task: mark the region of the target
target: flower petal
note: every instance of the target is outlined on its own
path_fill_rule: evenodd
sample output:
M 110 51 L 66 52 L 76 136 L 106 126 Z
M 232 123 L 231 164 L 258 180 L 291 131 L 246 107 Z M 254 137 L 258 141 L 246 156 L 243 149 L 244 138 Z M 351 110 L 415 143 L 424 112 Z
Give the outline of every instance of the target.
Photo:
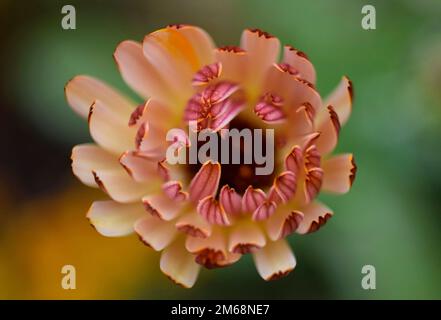
M 284 56 L 283 61 L 294 67 L 299 73 L 299 77 L 306 80 L 314 85 L 316 81 L 316 74 L 315 69 L 313 65 L 308 58 L 303 52 L 296 49 L 290 46 L 284 46 Z
M 250 73 L 248 78 L 251 88 L 258 89 L 262 82 L 264 75 L 270 66 L 277 61 L 280 49 L 280 41 L 276 38 L 265 32 L 258 29 L 247 29 L 243 31 L 241 38 L 241 47 L 246 51 L 248 56 Z
M 276 64 L 270 67 L 265 77 L 265 89 L 269 92 L 276 94 L 282 98 L 287 111 L 295 112 L 299 107 L 308 103 L 312 106 L 315 111 L 319 110 L 322 105 L 320 94 L 317 91 L 314 86 L 290 73 L 289 70 Z
M 325 100 L 324 106 L 331 105 L 334 107 L 335 111 L 338 115 L 341 125 L 344 125 L 347 121 L 350 115 L 352 110 L 353 94 L 353 86 L 351 81 L 348 77 L 344 76 L 337 87 L 333 91 Z
M 99 100 L 117 115 L 123 118 L 128 118 L 134 107 L 133 103 L 128 100 L 113 88 L 99 80 L 89 76 L 83 75 L 79 75 L 70 80 L 65 87 L 65 93 L 67 101 L 74 111 L 83 117 L 87 119 L 90 107 L 94 101 Z
M 183 191 L 182 190 L 182 184 L 178 181 L 169 181 L 165 183 L 164 183 L 162 187 L 164 192 L 169 198 L 170 199 L 178 202 L 185 201 L 188 197 L 188 193 Z
M 269 238 L 273 241 L 275 241 L 286 237 L 290 234 L 296 231 L 300 224 L 303 219 L 304 215 L 302 212 L 296 210 L 292 211 L 285 207 L 282 207 L 277 210 L 275 214 L 274 214 L 268 219 L 266 223 L 266 227 Z
M 168 247 L 164 250 L 161 256 L 160 263 L 160 268 L 163 273 L 173 281 L 178 284 L 186 288 L 191 288 L 195 283 L 199 273 L 200 267 L 194 260 L 193 255 L 186 250 L 182 241 L 175 241 Z
M 95 201 L 90 208 L 87 214 L 87 217 L 91 223 L 99 233 L 105 236 L 112 237 L 124 236 L 133 232 L 134 224 L 137 220 L 146 215 L 141 203 L 125 204 L 118 203 L 110 200 L 111 201 Z
M 342 154 L 333 157 L 324 161 L 323 166 L 324 176 L 323 180 L 322 189 L 325 191 L 343 194 L 349 191 L 352 185 L 355 178 L 357 167 L 355 163 L 354 158 L 352 154 Z
M 117 158 L 112 154 L 93 144 L 81 144 L 83 145 L 78 145 L 73 148 L 71 157 L 72 161 L 72 168 L 73 172 L 78 179 L 85 184 L 92 187 L 98 187 L 92 172 L 99 169 L 110 170 L 120 169 L 118 163 Z
M 173 224 L 154 216 L 148 215 L 136 221 L 134 225 L 134 229 L 140 238 L 143 243 L 151 247 L 156 251 L 160 251 L 167 247 L 174 239 L 176 237 L 177 231 Z
M 120 73 L 127 84 L 134 89 L 134 91 L 144 98 L 153 97 L 157 100 L 167 104 L 170 104 L 174 102 L 173 95 L 167 82 L 155 68 L 150 61 L 146 59 L 143 53 L 143 49 L 141 44 L 137 42 L 129 40 L 127 40 L 120 43 L 117 47 L 114 53 L 114 58 L 118 66 Z
M 212 81 L 220 77 L 222 70 L 222 65 L 219 61 L 215 63 L 203 66 L 200 70 L 197 71 L 192 80 L 192 85 L 197 87 L 198 86 L 203 86 L 208 84 Z
M 169 197 L 161 192 L 161 193 L 154 194 L 145 196 L 142 199 L 142 203 L 144 204 L 144 208 L 152 215 L 157 217 L 163 220 L 169 221 L 175 219 L 181 212 L 182 208 L 182 204 L 177 202 L 171 201 Z
M 121 166 L 121 170 L 94 170 L 93 173 L 97 185 L 113 199 L 116 201 L 126 203 L 141 200 L 142 196 L 151 192 L 158 191 L 160 190 L 160 180 L 151 180 L 148 182 L 140 183 L 133 180 Z
M 200 200 L 208 196 L 211 196 L 215 194 L 217 190 L 220 178 L 221 172 L 221 167 L 219 163 L 206 162 L 200 169 L 197 174 L 193 178 L 189 187 L 190 200 L 196 203 Z
M 261 98 L 254 108 L 255 114 L 263 121 L 267 123 L 280 123 L 286 120 L 286 115 L 282 108 L 283 104 L 283 99 L 271 93 L 267 93 Z
M 242 211 L 244 212 L 253 213 L 266 199 L 266 194 L 260 189 L 255 189 L 251 186 L 249 186 L 246 190 L 242 198 Z
M 242 199 L 240 195 L 236 192 L 234 188 L 230 188 L 228 185 L 224 185 L 221 189 L 220 191 L 219 200 L 222 207 L 226 213 L 232 215 L 236 215 L 240 214 L 242 209 L 241 204 Z
M 319 119 L 325 119 L 318 123 L 316 128 L 321 134 L 317 139 L 315 143 L 320 154 L 325 155 L 333 151 L 336 146 L 338 142 L 338 138 L 341 126 L 338 115 L 335 111 L 331 105 L 327 107 L 327 110 L 322 112 L 321 115 L 318 115 Z
M 265 236 L 261 230 L 258 225 L 253 222 L 248 220 L 241 223 L 237 224 L 233 227 L 229 236 L 228 249 L 229 252 L 239 254 L 243 254 L 255 252 L 259 249 L 265 246 L 266 242 Z
M 230 225 L 230 222 L 225 212 L 216 199 L 212 196 L 207 196 L 199 201 L 197 208 L 198 213 L 204 218 L 211 224 L 224 225 Z
M 222 73 L 220 76 L 222 80 L 230 81 L 236 83 L 243 83 L 247 77 L 248 65 L 248 55 L 242 48 L 230 46 L 226 47 L 219 48 L 215 50 L 215 60 L 220 62 L 222 65 Z
M 276 203 L 272 201 L 265 201 L 259 205 L 255 210 L 252 215 L 252 219 L 255 221 L 259 221 L 268 219 L 275 211 L 276 209 Z
M 271 199 L 280 199 L 281 202 L 287 202 L 293 198 L 295 194 L 296 190 L 297 182 L 296 174 L 292 171 L 285 171 L 276 177 L 274 181 L 273 186 L 271 189 L 271 193 L 269 197 Z M 273 194 L 275 192 L 277 196 Z
M 196 212 L 190 212 L 181 216 L 178 220 L 175 225 L 178 230 L 187 234 L 193 237 L 206 238 L 210 236 L 212 231 L 212 225 L 206 221 L 203 217 Z
M 127 150 L 134 149 L 134 139 L 136 132 L 134 129 L 127 126 L 128 117 L 124 119 L 112 111 L 110 107 L 100 100 L 96 100 L 90 107 L 88 122 L 89 120 L 89 127 L 92 138 L 101 146 L 105 149 L 119 155 Z
M 296 267 L 296 260 L 288 243 L 283 239 L 276 241 L 267 243 L 267 245 L 253 254 L 254 261 L 258 272 L 263 279 L 267 281 L 271 280 L 275 280 L 287 275 Z
M 304 217 L 298 228 L 296 232 L 300 234 L 312 233 L 312 232 L 316 231 L 327 222 L 327 221 L 333 214 L 332 210 L 328 208 L 320 202 L 316 201 L 311 203 L 300 211 L 304 212 Z
M 139 156 L 137 152 L 131 151 L 126 151 L 120 157 L 119 161 L 124 168 L 133 179 L 138 182 L 142 182 L 151 181 L 151 179 L 158 178 L 158 162 L 147 158 Z

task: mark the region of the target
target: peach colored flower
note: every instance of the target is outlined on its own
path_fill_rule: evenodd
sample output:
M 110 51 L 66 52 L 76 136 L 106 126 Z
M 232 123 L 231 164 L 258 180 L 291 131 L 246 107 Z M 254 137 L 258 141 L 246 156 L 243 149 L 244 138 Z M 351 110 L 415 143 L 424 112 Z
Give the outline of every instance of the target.
M 161 252 L 160 268 L 172 280 L 186 287 L 194 286 L 201 265 L 210 268 L 232 265 L 245 254 L 252 253 L 259 274 L 266 280 L 278 279 L 294 269 L 296 260 L 285 238 L 293 233 L 304 234 L 318 230 L 334 213 L 315 199 L 319 192 L 347 193 L 355 177 L 356 168 L 352 154 L 330 155 L 336 146 L 340 130 L 350 116 L 352 101 L 352 84 L 346 76 L 324 102 L 315 87 L 316 74 L 313 66 L 304 53 L 289 46 L 284 47 L 282 62 L 278 62 L 280 44 L 278 39 L 261 30 L 244 30 L 239 47 L 231 46 L 216 48 L 208 34 L 199 28 L 185 25 L 172 25 L 145 36 L 143 43 L 124 41 L 117 46 L 114 56 L 124 81 L 146 101 L 138 106 L 109 86 L 89 76 L 76 76 L 65 86 L 67 101 L 75 111 L 88 120 L 91 136 L 97 144 L 84 144 L 74 147 L 72 153 L 72 170 L 84 184 L 102 189 L 112 200 L 93 202 L 87 216 L 98 232 L 106 236 L 124 236 L 136 231 L 143 243 Z M 187 137 L 177 137 L 174 142 L 166 142 L 166 133 L 173 128 L 186 129 L 190 120 L 196 121 L 199 129 L 208 128 L 215 131 L 225 128 L 273 128 L 275 132 L 275 172 L 267 176 L 257 176 L 252 172 L 255 165 L 225 165 L 210 161 L 197 165 L 170 165 L 165 160 L 166 149 L 174 143 L 182 150 L 187 144 Z

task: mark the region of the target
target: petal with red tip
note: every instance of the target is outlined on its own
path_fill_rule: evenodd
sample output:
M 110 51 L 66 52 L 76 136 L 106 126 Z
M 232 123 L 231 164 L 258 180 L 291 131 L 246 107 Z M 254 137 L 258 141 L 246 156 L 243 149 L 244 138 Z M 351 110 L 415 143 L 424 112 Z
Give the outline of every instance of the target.
M 226 185 L 221 188 L 219 197 L 221 206 L 227 214 L 236 215 L 240 214 L 242 210 L 242 205 L 241 203 L 242 199 L 240 195 L 233 189 L 235 188 L 231 188 L 227 185 Z
M 175 241 L 168 247 L 163 251 L 160 260 L 160 268 L 163 273 L 174 282 L 186 288 L 191 288 L 194 284 L 198 276 L 200 270 L 200 266 L 194 261 L 193 255 L 186 250 L 182 241 Z
M 232 229 L 229 236 L 228 247 L 228 251 L 232 253 L 241 254 L 245 254 L 255 252 L 259 249 L 265 246 L 266 242 L 265 236 L 262 231 L 257 224 L 250 221 L 246 221 L 235 225 Z
M 113 88 L 101 81 L 92 77 L 84 75 L 79 75 L 70 80 L 65 87 L 65 93 L 67 101 L 74 111 L 76 112 L 84 118 L 88 118 L 90 107 L 96 100 L 102 101 L 109 109 L 122 118 L 128 118 L 135 105 Z
M 146 211 L 152 215 L 157 217 L 163 220 L 169 221 L 175 219 L 181 212 L 182 208 L 182 204 L 172 201 L 171 201 L 169 197 L 162 193 L 150 195 L 142 197 L 142 202 Z
M 284 207 L 278 209 L 274 215 L 273 215 L 267 220 L 266 227 L 269 238 L 273 241 L 286 237 L 292 233 L 296 231 L 304 217 L 303 213 L 297 210 L 290 211 L 289 208 Z
M 198 213 L 207 220 L 210 224 L 225 225 L 229 225 L 230 223 L 228 218 L 225 212 L 216 199 L 212 196 L 207 196 L 199 201 L 197 208 Z
M 206 221 L 203 217 L 196 212 L 190 212 L 181 216 L 177 221 L 175 225 L 178 230 L 187 234 L 193 237 L 206 238 L 210 236 L 212 231 L 212 225 Z
M 217 62 L 212 64 L 206 65 L 196 72 L 196 73 L 193 77 L 192 82 L 193 86 L 203 86 L 209 84 L 211 81 L 220 77 L 222 70 L 222 64 L 219 62 Z
M 287 241 L 282 239 L 277 241 L 267 243 L 267 245 L 253 254 L 254 261 L 259 275 L 265 280 L 275 280 L 287 275 L 296 267 L 296 261 L 294 255 Z
M 335 110 L 332 106 L 328 106 L 326 110 L 322 111 L 318 118 L 323 120 L 318 122 L 316 128 L 321 134 L 317 139 L 315 143 L 320 154 L 325 155 L 333 151 L 338 143 L 338 138 L 341 126 L 338 115 Z
M 296 232 L 300 234 L 304 234 L 309 233 L 316 231 L 325 224 L 330 217 L 332 217 L 333 213 L 331 209 L 328 208 L 320 202 L 316 201 L 309 204 L 309 205 L 302 209 L 303 214 L 304 212 L 304 217 L 298 228 Z
M 254 109 L 255 114 L 263 121 L 267 123 L 280 123 L 286 120 L 286 115 L 282 108 L 283 104 L 283 99 L 273 94 L 267 93 L 260 100 L 256 105 Z
M 275 202 L 271 201 L 265 201 L 259 205 L 255 210 L 252 215 L 252 219 L 255 221 L 259 221 L 268 219 L 275 211 L 276 210 L 276 206 Z
M 296 49 L 290 46 L 284 46 L 284 54 L 283 61 L 293 66 L 299 73 L 299 77 L 306 80 L 314 85 L 316 81 L 316 74 L 315 69 L 313 65 L 308 58 L 303 52 Z
M 190 184 L 189 188 L 190 200 L 196 202 L 208 196 L 212 196 L 216 193 L 218 186 L 220 178 L 221 172 L 221 167 L 219 163 L 207 162 L 200 168 L 198 172 L 193 178 Z
M 348 77 L 344 76 L 337 87 L 333 91 L 326 99 L 324 105 L 331 105 L 334 107 L 335 111 L 338 115 L 341 125 L 344 125 L 347 121 L 350 115 L 352 110 L 353 94 L 353 88 L 352 81 Z
M 221 79 L 229 81 L 236 83 L 243 83 L 247 76 L 248 66 L 248 54 L 242 49 L 238 47 L 229 46 L 225 47 L 219 48 L 215 50 L 215 59 L 222 64 L 222 70 Z
M 249 186 L 246 190 L 242 198 L 242 211 L 245 212 L 253 213 L 266 199 L 266 194 L 260 189 L 255 189 L 251 186 Z
M 165 183 L 164 183 L 162 187 L 166 195 L 172 200 L 180 202 L 186 200 L 188 197 L 188 193 L 182 191 L 182 184 L 178 181 L 169 181 Z
M 157 161 L 143 157 L 139 156 L 139 154 L 135 152 L 131 151 L 127 151 L 121 155 L 120 160 L 119 158 L 120 163 L 128 173 L 135 181 L 142 182 L 151 181 L 151 179 L 158 178 L 158 165 Z
M 110 237 L 116 237 L 128 235 L 134 231 L 134 224 L 137 220 L 146 215 L 141 203 L 127 204 L 123 204 L 110 200 L 108 201 L 95 201 L 90 208 L 87 214 L 87 217 L 94 228 L 102 235 Z
M 140 238 L 143 243 L 152 248 L 156 251 L 160 251 L 167 247 L 173 240 L 177 234 L 177 230 L 175 229 L 174 225 L 157 217 L 153 216 L 145 216 L 137 221 L 134 225 L 134 229 Z
M 352 154 L 342 154 L 330 158 L 324 161 L 323 166 L 324 176 L 322 188 L 325 191 L 342 194 L 349 191 L 355 178 L 357 167 L 355 163 L 354 158 Z
M 118 163 L 117 158 L 112 154 L 93 144 L 81 144 L 83 145 L 78 145 L 73 148 L 71 157 L 72 161 L 72 169 L 74 174 L 80 181 L 89 186 L 94 187 L 98 187 L 92 172 L 99 169 L 106 170 L 116 170 L 120 169 Z
M 127 122 L 128 118 L 122 118 L 117 114 L 112 111 L 110 107 L 103 102 L 96 100 L 90 108 L 88 122 L 89 120 L 89 127 L 92 138 L 101 146 L 105 149 L 116 154 L 120 154 L 128 150 L 133 149 L 134 145 L 134 139 L 136 132 L 134 129 L 127 126 Z

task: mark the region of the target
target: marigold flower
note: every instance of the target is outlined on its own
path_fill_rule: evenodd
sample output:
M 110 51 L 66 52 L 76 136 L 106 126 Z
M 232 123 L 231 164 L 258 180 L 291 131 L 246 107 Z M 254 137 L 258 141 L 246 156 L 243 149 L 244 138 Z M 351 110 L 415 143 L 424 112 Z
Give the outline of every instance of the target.
M 210 36 L 200 28 L 186 25 L 171 25 L 146 36 L 142 44 L 134 41 L 124 41 L 117 46 L 114 56 L 124 81 L 146 101 L 138 106 L 111 87 L 90 76 L 76 76 L 65 86 L 67 101 L 75 111 L 88 120 L 91 135 L 96 143 L 74 146 L 72 153 L 72 168 L 75 175 L 88 186 L 102 188 L 112 200 L 94 202 L 87 215 L 92 225 L 104 236 L 122 236 L 136 232 L 144 243 L 157 251 L 161 251 L 160 268 L 173 281 L 185 287 L 193 287 L 201 266 L 213 268 L 231 265 L 245 254 L 252 254 L 259 274 L 266 280 L 278 279 L 294 269 L 296 260 L 286 239 L 291 233 L 305 234 L 319 230 L 334 213 L 314 198 L 322 191 L 342 194 L 350 190 L 357 169 L 352 154 L 330 155 L 336 146 L 340 130 L 350 116 L 353 95 L 351 82 L 346 76 L 324 102 L 315 87 L 316 75 L 314 67 L 305 54 L 289 46 L 285 46 L 282 61 L 278 62 L 280 43 L 278 39 L 258 29 L 244 30 L 239 47 L 231 46 L 216 48 Z M 213 161 L 196 164 L 170 165 L 166 160 L 167 149 L 173 144 L 179 152 L 189 147 L 188 136 L 177 134 L 174 141 L 166 141 L 166 134 L 173 128 L 188 128 L 188 121 L 197 122 L 197 130 L 208 129 L 215 133 L 224 128 L 273 128 L 275 133 L 275 171 L 269 175 L 256 175 L 253 170 L 258 164 L 223 164 Z

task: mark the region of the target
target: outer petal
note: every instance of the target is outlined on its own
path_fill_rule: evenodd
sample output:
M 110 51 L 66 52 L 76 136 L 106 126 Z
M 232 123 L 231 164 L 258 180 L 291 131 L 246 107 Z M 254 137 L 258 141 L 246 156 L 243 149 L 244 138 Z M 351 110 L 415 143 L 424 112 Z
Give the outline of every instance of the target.
M 350 115 L 352 110 L 353 92 L 353 88 L 351 80 L 348 77 L 344 76 L 339 84 L 325 101 L 325 106 L 332 105 L 338 115 L 341 124 L 344 125 L 347 121 Z
M 355 163 L 354 158 L 352 154 L 342 154 L 331 158 L 324 161 L 322 167 L 324 171 L 324 177 L 322 186 L 322 190 L 341 194 L 348 192 L 351 187 L 353 182 L 355 178 L 357 167 Z
M 283 61 L 294 67 L 299 73 L 299 77 L 306 80 L 311 83 L 315 85 L 316 79 L 316 74 L 315 69 L 313 65 L 309 60 L 307 56 L 302 52 L 290 46 L 284 46 L 284 56 Z
M 166 195 L 161 192 L 161 193 L 144 196 L 142 199 L 145 208 L 150 214 L 159 218 L 163 220 L 169 221 L 174 219 L 181 213 L 182 207 L 182 203 L 177 202 L 173 201 Z
M 215 59 L 222 64 L 222 70 L 221 79 L 237 83 L 243 83 L 247 77 L 248 67 L 248 54 L 242 49 L 238 47 L 223 47 L 215 50 Z
M 206 238 L 210 236 L 212 231 L 212 225 L 206 221 L 203 217 L 196 212 L 191 212 L 183 215 L 177 220 L 176 224 L 176 228 L 180 231 L 184 232 L 193 237 Z
M 159 73 L 151 63 L 145 58 L 141 44 L 134 41 L 128 40 L 120 43 L 117 47 L 114 54 L 115 60 L 124 79 L 141 97 L 146 98 L 153 96 L 155 99 L 164 103 L 173 103 L 173 94 L 167 82 Z
M 328 208 L 320 202 L 316 201 L 309 204 L 309 205 L 302 209 L 303 214 L 304 212 L 304 217 L 298 228 L 296 232 L 300 234 L 304 234 L 309 233 L 316 231 L 327 222 L 327 221 L 333 214 L 332 210 Z
M 81 144 L 83 145 L 78 145 L 73 148 L 71 157 L 72 161 L 72 169 L 74 174 L 85 184 L 92 187 L 98 187 L 92 172 L 99 169 L 110 170 L 120 169 L 117 159 L 114 155 L 93 144 Z
M 139 201 L 144 195 L 152 192 L 156 192 L 160 190 L 161 180 L 152 180 L 148 182 L 142 183 L 137 182 L 132 179 L 125 170 L 121 166 L 121 170 L 99 170 L 93 171 L 94 178 L 98 186 L 110 196 L 113 200 L 120 202 L 128 202 Z
M 257 29 L 248 29 L 243 31 L 241 39 L 241 47 L 247 51 L 249 59 L 249 76 L 248 80 L 252 88 L 258 88 L 263 80 L 264 75 L 270 66 L 277 61 L 280 49 L 280 42 L 277 38 L 272 36 L 267 33 Z
M 241 223 L 237 224 L 232 228 L 229 238 L 228 247 L 228 251 L 234 253 L 243 254 L 255 252 L 259 249 L 265 246 L 266 242 L 265 236 L 262 231 L 257 224 L 248 220 Z
M 137 220 L 146 215 L 141 203 L 129 204 L 123 204 L 112 201 L 95 201 L 88 211 L 87 216 L 90 222 L 100 234 L 110 237 L 124 236 L 132 233 L 134 224 Z
M 149 159 L 144 157 L 139 156 L 136 152 L 131 151 L 127 151 L 121 155 L 119 160 L 121 164 L 126 170 L 133 179 L 138 182 L 145 182 L 150 181 L 158 178 L 158 162 Z
M 88 122 L 91 135 L 96 142 L 105 149 L 109 151 L 120 155 L 123 152 L 134 148 L 134 138 L 136 132 L 134 128 L 130 128 L 126 125 L 129 118 L 121 118 L 118 114 L 114 113 L 108 105 L 98 99 L 90 107 Z
M 187 288 L 191 288 L 194 284 L 197 278 L 199 273 L 200 267 L 194 260 L 193 255 L 186 250 L 182 241 L 175 241 L 172 245 L 166 248 L 163 252 L 161 256 L 160 263 L 160 268 L 162 272 L 174 282 Z
M 208 196 L 211 196 L 215 194 L 217 190 L 220 178 L 221 172 L 221 167 L 219 163 L 207 162 L 202 166 L 198 172 L 194 177 L 191 182 L 189 188 L 190 200 L 196 202 Z
M 177 234 L 177 231 L 173 224 L 154 216 L 147 215 L 137 221 L 134 225 L 134 230 L 139 236 L 142 242 L 151 247 L 157 251 L 161 251 L 171 243 Z
M 90 107 L 94 101 L 99 100 L 103 102 L 111 110 L 123 118 L 128 117 L 133 109 L 134 105 L 113 88 L 99 80 L 89 76 L 83 75 L 79 75 L 70 80 L 65 87 L 65 92 L 66 98 L 69 104 L 73 109 L 76 112 L 84 118 L 88 117 Z
M 278 209 L 275 214 L 268 219 L 266 223 L 266 227 L 269 238 L 273 241 L 275 241 L 285 237 L 296 231 L 304 217 L 303 213 L 297 210 L 291 211 L 286 206 Z
M 277 241 L 268 243 L 265 247 L 259 250 L 253 254 L 254 261 L 259 274 L 264 279 L 268 281 L 271 280 L 275 280 L 287 275 L 294 269 L 296 265 L 296 261 L 291 249 L 288 243 L 283 239 Z
M 341 126 L 338 115 L 332 106 L 328 106 L 327 110 L 322 112 L 323 116 L 318 114 L 319 119 L 325 119 L 317 124 L 317 130 L 321 133 L 316 141 L 316 145 L 318 150 L 321 155 L 325 155 L 333 151 L 336 146 L 338 142 L 338 138 Z

